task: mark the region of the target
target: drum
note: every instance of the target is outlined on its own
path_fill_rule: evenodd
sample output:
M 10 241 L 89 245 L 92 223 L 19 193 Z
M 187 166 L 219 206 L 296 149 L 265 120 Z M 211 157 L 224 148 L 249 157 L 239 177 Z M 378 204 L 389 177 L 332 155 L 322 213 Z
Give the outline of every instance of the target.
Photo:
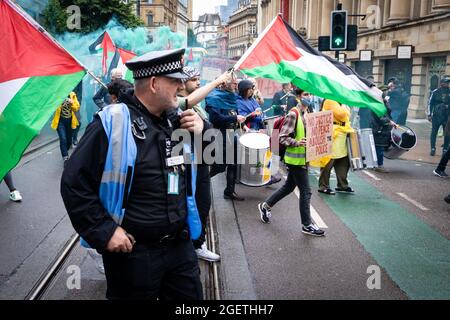
M 238 158 L 240 167 L 239 168 L 239 181 L 244 185 L 252 187 L 259 187 L 267 185 L 271 179 L 271 172 L 272 154 L 270 150 L 270 137 L 262 133 L 253 132 L 242 135 L 239 139 Z
M 393 160 L 398 159 L 402 155 L 407 152 L 416 147 L 417 143 L 417 137 L 413 130 L 405 126 L 399 126 L 398 128 L 394 128 L 391 132 L 391 145 L 385 150 L 384 154 L 385 158 Z
M 358 132 L 353 132 L 355 133 L 350 133 L 347 137 L 347 145 L 351 168 L 353 171 L 362 170 L 364 169 L 363 158 L 360 147 L 359 135 Z
M 378 167 L 378 161 L 374 138 L 372 129 L 362 129 L 358 131 L 362 157 L 365 170 L 366 169 L 372 169 Z
M 371 129 L 363 129 L 348 135 L 347 142 L 351 167 L 353 171 L 368 169 L 370 169 L 378 167 L 378 162 L 373 133 Z

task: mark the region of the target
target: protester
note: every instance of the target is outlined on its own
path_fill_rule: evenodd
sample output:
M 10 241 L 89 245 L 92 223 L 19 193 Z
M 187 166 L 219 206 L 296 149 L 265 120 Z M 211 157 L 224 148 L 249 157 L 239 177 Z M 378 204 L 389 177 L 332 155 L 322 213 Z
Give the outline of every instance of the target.
M 444 171 L 446 171 L 446 167 L 450 159 L 450 149 L 447 149 L 446 153 L 444 153 L 440 162 L 437 168 L 435 169 L 433 173 L 437 176 L 443 178 L 448 178 L 448 174 Z M 447 122 L 444 134 L 448 137 L 450 136 L 450 117 L 449 115 Z
M 286 83 L 282 84 L 282 90 L 278 92 L 276 92 L 273 98 L 272 102 L 272 106 L 274 109 L 274 113 L 278 115 L 283 115 L 291 109 L 297 105 L 296 99 L 294 94 L 292 93 L 293 89 L 292 85 L 289 83 Z
M 391 132 L 393 128 L 399 126 L 393 121 L 392 121 L 390 116 L 391 112 L 390 106 L 388 100 L 384 99 L 384 103 L 387 111 L 384 115 L 380 117 L 376 115 L 372 110 L 371 113 L 371 118 L 370 125 L 373 133 L 375 146 L 377 157 L 377 161 L 378 167 L 374 169 L 376 171 L 380 173 L 390 173 L 384 166 L 384 150 L 391 145 Z
M 59 137 L 61 154 L 64 162 L 64 166 L 66 166 L 69 156 L 68 152 L 72 146 L 72 142 L 73 130 L 76 129 L 79 123 L 77 118 L 74 113 L 80 109 L 80 105 L 77 98 L 75 92 L 71 92 L 61 105 L 57 109 L 51 125 L 52 128 L 57 131 Z
M 247 118 L 244 125 L 244 130 L 247 132 L 251 130 L 258 131 L 265 129 L 263 121 L 261 108 L 257 102 L 254 98 L 254 93 L 255 87 L 253 83 L 249 80 L 242 80 L 238 86 L 238 90 L 239 94 L 237 98 L 237 104 L 238 114 Z
M 349 186 L 348 178 L 347 179 L 350 168 L 350 161 L 348 153 L 347 139 L 347 135 L 354 132 L 350 124 L 350 109 L 346 106 L 339 104 L 338 102 L 326 99 L 323 105 L 323 111 L 333 111 L 333 132 L 332 155 L 327 160 L 329 161 L 323 161 L 324 165 L 321 169 L 319 181 L 319 193 L 330 195 L 335 195 L 335 193 L 330 187 L 330 179 L 331 171 L 334 167 L 337 179 L 337 188 L 335 189 L 337 192 L 352 193 L 356 192 Z
M 108 92 L 108 88 L 101 85 L 99 91 L 93 96 L 93 100 L 99 109 L 100 110 L 104 108 L 106 106 L 111 104 L 112 102 L 110 94 Z M 111 78 L 111 82 L 117 79 L 122 79 L 123 77 L 123 73 L 121 69 L 117 68 L 113 69 L 112 69 L 110 74 Z
M 79 102 L 80 106 L 79 110 L 75 111 L 74 113 L 78 121 L 78 125 L 77 126 L 73 131 L 72 142 L 73 146 L 77 146 L 78 142 L 78 135 L 81 125 L 81 111 L 80 113 L 82 103 L 83 93 L 83 80 L 81 80 L 74 90 L 75 93 Z
M 209 214 L 211 207 L 211 183 L 210 179 L 209 166 L 203 162 L 197 166 L 197 185 L 195 197 L 202 224 L 202 230 L 200 238 L 193 242 L 196 253 L 199 258 L 211 262 L 215 262 L 220 260 L 220 256 L 207 248 L 206 243 L 206 227 Z M 198 105 L 208 94 L 218 86 L 230 80 L 232 75 L 231 72 L 226 72 L 214 81 L 206 85 L 202 89 L 200 86 L 200 73 L 197 69 L 190 67 L 184 67 L 183 71 L 187 74 L 188 78 L 184 82 L 184 89 L 179 92 L 179 108 L 183 110 L 191 108 L 207 123 L 208 128 L 212 127 L 207 118 L 207 113 L 202 107 Z
M 120 97 L 125 94 L 128 90 L 133 88 L 133 84 L 126 80 L 120 79 L 115 79 L 108 84 L 108 92 L 111 98 L 111 104 L 121 103 Z
M 257 82 L 255 78 L 248 78 L 247 80 L 251 81 L 253 83 L 254 87 L 254 92 L 253 96 L 256 101 L 259 105 L 260 107 L 264 107 L 263 106 L 265 102 L 264 98 L 263 98 L 262 94 L 259 89 L 258 86 Z
M 432 124 L 432 129 L 430 139 L 431 144 L 431 148 L 430 155 L 435 157 L 436 151 L 436 143 L 438 132 L 441 127 L 444 129 L 448 118 L 450 114 L 450 78 L 444 77 L 446 78 L 441 79 L 439 88 L 433 91 L 429 102 L 428 113 L 428 119 Z M 443 153 L 444 155 L 449 148 L 450 142 L 450 136 L 446 135 L 444 139 Z
M 237 138 L 235 130 L 245 121 L 245 117 L 237 114 L 237 98 L 236 93 L 237 80 L 233 78 L 218 89 L 216 89 L 209 94 L 206 99 L 206 110 L 209 114 L 209 118 L 215 129 L 219 129 L 222 135 L 223 151 L 223 159 L 222 163 L 216 163 L 212 165 L 210 173 L 211 178 L 226 171 L 227 181 L 227 185 L 224 191 L 224 198 L 229 200 L 244 201 L 245 199 L 241 197 L 235 192 L 235 188 L 237 172 Z M 227 153 L 232 151 L 234 156 L 231 163 L 227 163 Z M 219 141 L 215 143 L 221 143 Z
M 258 209 L 260 213 L 260 218 L 263 223 L 270 223 L 272 208 L 281 200 L 293 192 L 297 186 L 300 192 L 299 204 L 302 226 L 302 232 L 308 235 L 317 236 L 324 236 L 325 232 L 319 228 L 311 219 L 310 204 L 312 192 L 309 184 L 308 169 L 308 165 L 306 161 L 306 152 L 305 121 L 301 114 L 301 110 L 296 105 L 287 115 L 279 136 L 280 138 L 280 143 L 287 147 L 284 159 L 288 170 L 288 175 L 286 183 L 265 202 L 258 204 Z
M 102 253 L 107 284 L 107 299 L 198 300 L 203 298 L 198 262 L 190 236 L 188 221 L 187 190 L 189 175 L 184 176 L 187 168 L 178 157 L 173 157 L 172 152 L 176 142 L 171 140 L 172 132 L 179 128 L 188 130 L 192 134 L 202 134 L 204 123 L 193 110 L 184 111 L 173 123 L 168 114 L 178 106 L 177 94 L 183 87 L 182 81 L 188 77 L 183 73 L 183 61 L 184 49 L 178 50 L 155 51 L 133 59 L 125 64 L 132 72 L 135 80 L 134 89 L 119 98 L 123 103 L 105 107 L 88 127 L 62 176 L 61 193 L 73 226 L 89 246 Z
M 21 202 L 22 200 L 22 196 L 20 192 L 15 188 L 13 181 L 11 172 L 7 173 L 3 179 L 3 180 L 7 186 L 10 192 L 10 194 L 9 199 L 14 202 Z

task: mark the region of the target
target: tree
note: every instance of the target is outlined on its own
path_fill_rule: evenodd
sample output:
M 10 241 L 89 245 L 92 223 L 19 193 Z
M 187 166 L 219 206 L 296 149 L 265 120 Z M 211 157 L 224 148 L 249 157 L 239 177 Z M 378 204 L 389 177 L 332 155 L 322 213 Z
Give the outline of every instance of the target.
M 143 26 L 143 21 L 132 13 L 133 7 L 133 2 L 125 3 L 120 0 L 50 0 L 44 14 L 45 25 L 52 33 L 73 32 L 90 33 L 103 27 L 114 17 L 126 28 L 133 28 Z M 71 5 L 79 6 L 81 13 L 81 29 L 68 29 L 66 21 L 68 17 L 66 10 Z
M 44 24 L 49 32 L 53 34 L 57 34 L 62 33 L 66 30 L 66 22 L 68 18 L 66 11 L 62 9 L 61 4 L 59 0 L 50 0 L 46 8 L 43 13 L 44 17 Z

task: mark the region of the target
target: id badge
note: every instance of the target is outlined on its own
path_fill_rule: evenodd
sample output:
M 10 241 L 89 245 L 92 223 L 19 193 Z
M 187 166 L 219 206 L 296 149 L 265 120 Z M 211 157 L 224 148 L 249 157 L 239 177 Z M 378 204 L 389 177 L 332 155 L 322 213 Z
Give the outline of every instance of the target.
M 168 194 L 171 195 L 179 195 L 179 174 L 177 173 L 169 173 L 168 176 Z

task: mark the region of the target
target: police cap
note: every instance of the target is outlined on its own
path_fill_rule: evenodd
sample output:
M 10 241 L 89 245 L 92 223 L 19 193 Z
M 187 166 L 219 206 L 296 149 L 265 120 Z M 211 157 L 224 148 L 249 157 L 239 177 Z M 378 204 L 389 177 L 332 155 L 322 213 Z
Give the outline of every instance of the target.
M 164 76 L 184 80 L 189 78 L 183 71 L 184 61 L 183 57 L 186 49 L 177 49 L 175 50 L 153 51 L 138 57 L 136 57 L 126 63 L 127 68 L 133 72 L 133 79 L 141 79 L 156 76 Z

